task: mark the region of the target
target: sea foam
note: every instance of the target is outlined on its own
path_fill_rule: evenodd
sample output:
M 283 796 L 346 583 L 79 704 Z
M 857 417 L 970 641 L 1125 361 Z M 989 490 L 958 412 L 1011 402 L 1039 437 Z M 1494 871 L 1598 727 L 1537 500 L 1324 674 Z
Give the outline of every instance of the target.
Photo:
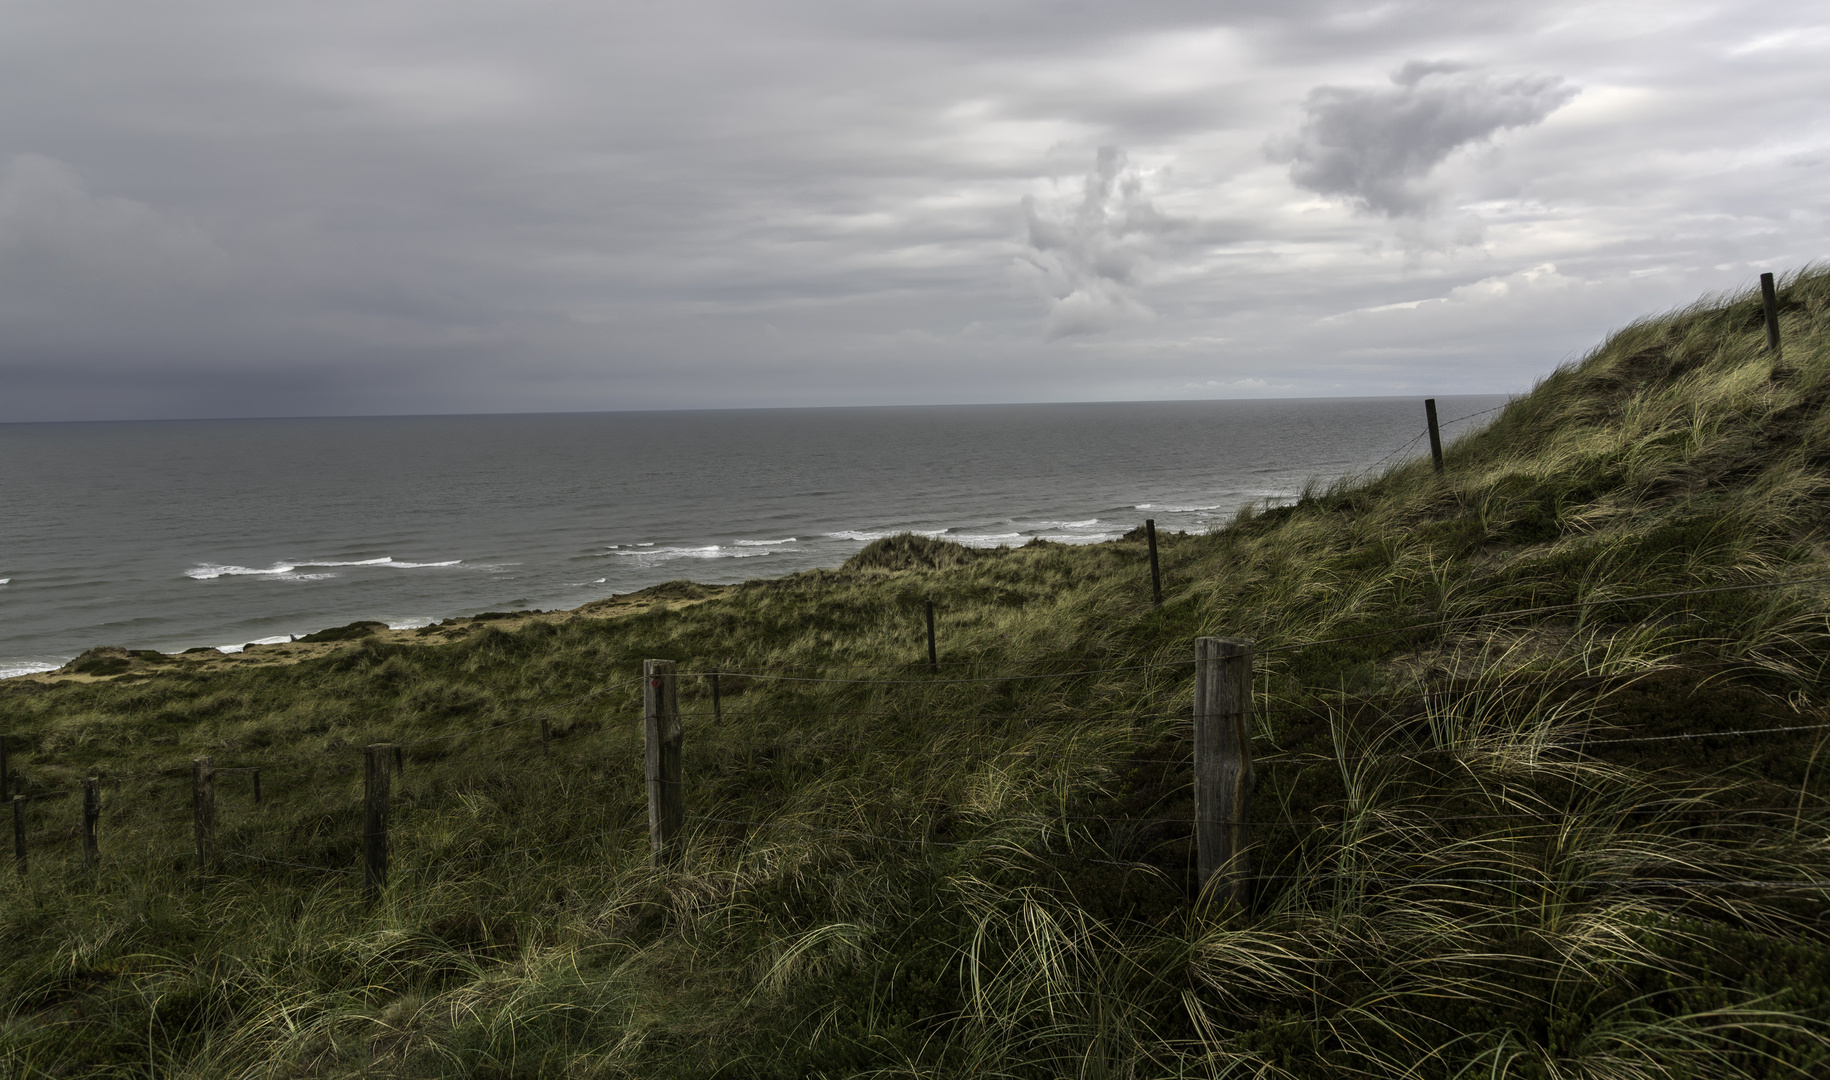
M 612 554 L 634 558 L 639 565 L 648 566 L 677 559 L 750 558 L 776 554 L 776 550 L 743 550 L 715 545 L 707 545 L 699 547 L 665 547 L 642 551 L 624 550 L 611 551 Z
M 252 568 L 229 564 L 201 564 L 185 571 L 185 576 L 198 580 L 211 580 L 226 576 L 254 576 L 285 580 L 319 580 L 339 576 L 333 573 L 298 573 L 301 568 L 323 569 L 328 568 L 380 566 L 400 569 L 440 568 L 460 565 L 462 561 L 457 559 L 431 562 L 398 561 L 386 556 L 368 560 L 319 560 L 288 562 L 277 562 L 269 568 Z
M 19 676 L 56 670 L 62 664 L 25 660 L 0 661 L 0 680 Z

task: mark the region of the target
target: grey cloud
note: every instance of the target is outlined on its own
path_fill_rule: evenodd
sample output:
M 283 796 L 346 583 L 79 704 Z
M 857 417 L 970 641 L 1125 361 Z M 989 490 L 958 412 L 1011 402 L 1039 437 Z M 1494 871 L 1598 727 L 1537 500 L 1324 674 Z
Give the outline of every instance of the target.
M 1122 148 L 1100 147 L 1077 200 L 1054 204 L 1031 196 L 1023 202 L 1027 226 L 1027 261 L 1042 273 L 1052 300 L 1044 336 L 1049 340 L 1104 330 L 1126 322 L 1150 319 L 1154 313 L 1135 297 L 1139 268 L 1147 260 L 1151 242 L 1180 224 L 1161 213 L 1145 193 L 1143 175 L 1130 165 Z
M 1489 140 L 1501 130 L 1536 125 L 1579 93 L 1559 77 L 1539 75 L 1502 77 L 1479 73 L 1452 62 L 1410 60 L 1391 76 L 1390 88 L 1316 87 L 1303 99 L 1304 120 L 1295 135 L 1271 143 L 1272 158 L 1291 162 L 1290 177 L 1300 187 L 1321 194 L 1348 198 L 1363 208 L 1395 217 L 1427 210 L 1433 196 L 1421 182 L 1457 149 Z
M 162 298 L 221 287 L 230 275 L 227 255 L 195 224 L 127 198 L 94 195 L 73 166 L 42 155 L 23 153 L 0 165 L 0 280 L 6 283 L 4 303 L 29 303 L 43 316 L 46 305 L 70 312 Z
M 1704 0 L 1682 20 L 1646 27 L 1564 0 L 1528 5 L 1300 0 L 880 4 L 811 0 L 694 0 L 665 6 L 591 0 L 210 3 L 192 0 L 110 7 L 17 0 L 0 43 L 9 86 L 0 120 L 0 419 L 631 408 L 1174 396 L 1190 385 L 1321 393 L 1398 393 L 1390 367 L 1364 367 L 1365 350 L 1458 352 L 1451 389 L 1517 388 L 1614 321 L 1822 253 L 1830 235 L 1830 192 L 1813 160 L 1830 159 L 1816 119 L 1830 75 L 1809 48 L 1731 56 L 1733 43 L 1755 34 L 1727 0 Z M 1582 323 L 1546 318 L 1530 290 L 1324 324 L 1325 316 L 1422 299 L 1548 262 L 1582 285 Z M 1504 73 L 1558 71 L 1586 88 L 1581 99 L 1477 169 L 1456 152 L 1550 111 L 1572 91 Z M 1465 214 L 1387 214 L 1449 187 L 1485 224 L 1477 245 L 1459 233 Z M 1351 86 L 1370 56 L 1398 75 L 1372 89 L 1317 91 L 1293 123 L 1283 112 L 1313 88 Z M 1265 162 L 1267 137 L 1300 127 L 1283 166 Z M 1809 12 L 1780 4 L 1757 34 L 1809 22 Z M 1403 60 L 1413 55 L 1481 57 L 1482 69 Z M 1314 204 L 1315 184 L 1376 216 Z

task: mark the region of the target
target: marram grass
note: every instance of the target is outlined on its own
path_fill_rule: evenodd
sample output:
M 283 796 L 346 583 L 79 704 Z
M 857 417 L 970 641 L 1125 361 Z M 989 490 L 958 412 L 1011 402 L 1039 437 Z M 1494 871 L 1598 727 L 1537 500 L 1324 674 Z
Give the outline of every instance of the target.
M 1164 537 L 1165 604 L 1151 606 L 1142 541 L 978 553 L 910 538 L 875 544 L 845 568 L 722 589 L 667 585 L 596 616 L 473 622 L 421 637 L 360 636 L 298 665 L 148 664 L 97 681 L 17 680 L 0 687 L 0 720 L 28 795 L 103 777 L 102 869 L 79 871 L 74 799 L 29 802 L 30 872 L 0 871 L 0 1075 L 12 1077 L 1391 1077 L 1646 1078 L 1824 1076 L 1830 1069 L 1828 583 L 1830 451 L 1830 273 L 1808 269 L 1781 283 L 1783 356 L 1767 354 L 1757 296 L 1727 296 L 1629 326 L 1450 447 L 1441 478 L 1423 461 L 1309 488 L 1296 506 L 1247 509 L 1215 535 Z M 1256 639 L 1257 768 L 1250 900 L 1231 905 L 1194 888 L 1188 824 L 1192 638 L 1209 634 Z M 675 658 L 684 670 L 886 681 L 798 682 L 725 674 L 717 723 L 705 679 L 685 676 L 687 838 L 678 868 L 648 866 L 637 674 L 644 657 Z M 408 747 L 395 787 L 392 882 L 376 905 L 359 896 L 360 746 L 381 740 Z M 220 868 L 203 874 L 190 856 L 188 761 L 203 753 L 221 768 L 262 764 L 263 802 L 245 772 L 217 776 Z M 921 605 L 939 609 L 942 678 L 926 674 Z

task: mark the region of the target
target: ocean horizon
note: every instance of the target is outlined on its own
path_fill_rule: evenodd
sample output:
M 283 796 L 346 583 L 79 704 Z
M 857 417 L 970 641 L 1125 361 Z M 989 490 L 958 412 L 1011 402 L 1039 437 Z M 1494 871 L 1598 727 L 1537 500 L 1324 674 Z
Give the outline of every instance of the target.
M 839 565 L 871 540 L 908 531 L 987 548 L 1043 540 L 1084 545 L 1113 539 L 1154 517 L 1160 530 L 1202 532 L 1225 526 L 1244 504 L 1277 505 L 1304 488 L 1426 452 L 1422 399 L 1385 397 L 425 416 L 0 423 L 0 488 L 7 500 L 0 540 L 0 677 L 56 668 L 87 648 L 109 644 L 171 652 L 204 645 L 230 652 L 368 618 L 402 629 L 486 610 L 564 609 L 678 578 L 721 584 Z M 1465 431 L 1511 395 L 1440 396 L 1445 440 Z

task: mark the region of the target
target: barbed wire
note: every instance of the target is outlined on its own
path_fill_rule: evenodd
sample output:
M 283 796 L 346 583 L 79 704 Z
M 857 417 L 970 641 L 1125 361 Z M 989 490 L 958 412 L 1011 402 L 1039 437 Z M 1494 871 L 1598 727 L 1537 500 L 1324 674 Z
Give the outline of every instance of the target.
M 1677 804 L 1594 811 L 1576 810 L 1518 811 L 1472 814 L 1428 814 L 1424 820 L 1414 823 L 1386 815 L 1370 823 L 1381 830 L 1469 821 L 1526 821 L 1557 825 L 1592 812 L 1605 817 L 1666 816 L 1670 817 L 1781 814 L 1797 817 L 1802 806 L 1708 807 Z M 835 828 L 794 821 L 761 821 L 710 815 L 687 815 L 687 820 L 764 829 L 781 827 L 907 846 L 969 848 L 997 842 L 994 836 L 966 842 L 895 837 L 856 828 Z M 429 874 L 456 864 L 494 861 L 561 848 L 644 830 L 648 826 L 633 824 L 589 832 L 561 841 L 441 859 L 436 863 L 390 870 L 391 875 Z M 1031 816 L 1005 818 L 985 824 L 1045 824 L 1057 821 L 1089 822 L 1108 825 L 1178 825 L 1192 828 L 1196 823 L 1191 816 L 1151 816 L 1039 813 Z M 1225 821 L 1212 822 L 1223 827 L 1241 825 L 1256 830 L 1269 828 L 1305 831 L 1313 835 L 1335 831 L 1351 823 L 1315 817 L 1311 820 Z M 352 875 L 361 871 L 344 867 L 330 867 L 224 849 L 221 856 L 306 871 Z M 174 858 L 169 854 L 152 854 L 133 860 L 105 859 L 104 869 L 116 869 Z M 1143 863 L 1097 859 L 1075 853 L 1044 852 L 1056 857 L 1076 857 L 1116 865 L 1152 865 Z M 55 865 L 66 868 L 77 864 L 74 855 L 57 856 Z M 1312 879 L 1319 875 L 1281 875 L 1291 879 Z M 73 838 L 74 830 L 66 830 L 63 841 Z M 1268 879 L 1279 875 L 1257 875 Z
M 1510 407 L 1512 401 L 1507 403 L 1474 413 L 1468 414 L 1440 424 L 1439 427 L 1447 427 L 1464 421 L 1504 410 Z
M 1830 889 L 1830 880 L 1783 880 L 1652 877 L 1587 877 L 1573 880 L 1545 875 L 1529 875 L 1481 877 L 1432 877 L 1394 878 L 1349 871 L 1336 871 L 1313 874 L 1246 874 L 1245 879 L 1260 881 L 1318 881 L 1342 879 L 1363 881 L 1381 888 L 1408 885 L 1461 885 L 1474 884 L 1497 885 L 1590 885 L 1648 887 L 1712 886 L 1721 887 L 1779 889 Z
M 633 825 L 608 829 L 546 844 L 468 856 L 456 856 L 445 859 L 438 863 L 389 871 L 390 873 L 403 875 L 419 873 L 431 873 L 446 866 L 460 863 L 493 861 L 523 854 L 551 850 L 595 840 L 602 840 L 617 834 L 648 829 L 646 825 L 637 826 Z
M 1062 679 L 1111 673 L 1138 671 L 1171 666 L 1187 666 L 1194 663 L 1192 658 L 1187 660 L 1127 665 L 1107 668 L 1093 668 L 1068 672 L 964 678 L 880 679 L 823 678 L 807 676 L 790 676 L 751 672 L 720 671 L 716 674 L 739 676 L 743 678 L 761 681 L 855 685 L 948 685 L 998 683 L 1056 678 Z M 714 672 L 694 671 L 676 672 L 676 676 L 705 676 Z
M 341 867 L 327 867 L 254 855 L 243 852 L 223 850 L 218 855 L 285 867 L 297 870 L 305 870 L 322 873 L 331 873 L 349 875 L 358 874 L 358 870 Z
M 814 826 L 788 821 L 762 822 L 701 815 L 688 815 L 686 819 L 763 828 L 786 827 L 828 834 L 849 836 L 911 846 L 938 846 L 954 848 L 961 848 L 975 846 L 968 843 L 931 840 L 915 840 L 880 835 L 853 829 L 837 829 Z
M 1830 574 L 1810 577 L 1710 587 L 1580 601 L 1488 612 L 1435 620 L 1360 634 L 1273 645 L 1255 649 L 1255 655 L 1261 656 L 1331 644 L 1336 644 L 1511 616 L 1544 614 L 1610 604 L 1623 604 L 1710 594 L 1759 590 L 1830 581 Z
M 1369 474 L 1381 467 L 1386 463 L 1408 451 L 1428 435 L 1427 429 L 1416 435 L 1406 443 L 1376 462 L 1359 471 L 1360 474 Z
M 1446 822 L 1524 820 L 1560 823 L 1589 814 L 1605 817 L 1675 815 L 1729 816 L 1744 814 L 1797 814 L 1801 808 L 1795 805 L 1752 807 L 1639 807 L 1609 810 L 1515 811 L 1498 813 L 1445 815 L 1421 810 L 1411 812 L 1427 814 L 1424 825 Z M 1192 826 L 1196 823 L 1192 815 L 1148 817 L 1082 814 L 1062 815 L 1037 813 L 1035 820 L 1099 822 L 1106 824 L 1179 824 Z M 1348 822 L 1317 817 L 1312 820 L 1216 821 L 1221 826 L 1242 826 L 1254 830 L 1264 828 L 1304 829 L 1319 832 L 1341 828 Z M 1411 823 L 1395 816 L 1405 811 L 1391 811 L 1384 814 L 1367 813 L 1379 824 L 1404 825 Z
M 1666 741 L 1683 741 L 1710 738 L 1776 734 L 1812 730 L 1830 729 L 1830 723 L 1759 728 L 1722 730 L 1668 735 L 1582 740 L 1583 746 Z

